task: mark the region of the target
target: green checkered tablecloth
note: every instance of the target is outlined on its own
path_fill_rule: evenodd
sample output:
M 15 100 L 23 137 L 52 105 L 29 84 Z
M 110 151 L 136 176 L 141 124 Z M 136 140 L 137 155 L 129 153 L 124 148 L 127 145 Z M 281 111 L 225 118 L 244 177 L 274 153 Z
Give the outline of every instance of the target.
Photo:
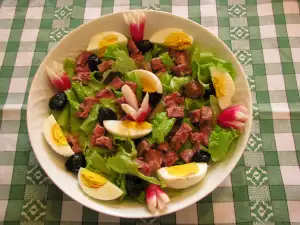
M 48 51 L 67 33 L 81 24 L 105 14 L 125 10 L 145 7 L 149 4 L 154 4 L 161 10 L 171 12 L 197 22 L 208 28 L 229 46 L 242 64 L 247 75 L 253 99 L 254 117 L 252 132 L 245 153 L 231 174 L 214 192 L 195 204 L 179 212 L 155 219 L 152 224 L 264 224 L 300 224 L 300 105 L 299 98 L 300 76 L 300 17 L 298 1 L 262 0 L 155 0 L 149 1 L 137 0 L 0 0 L 0 117 L 0 224 L 87 224 L 91 223 L 110 224 L 145 224 L 150 221 L 122 219 L 101 214 L 84 207 L 67 197 L 50 181 L 37 162 L 29 142 L 26 124 L 26 107 L 30 85 L 35 72 Z

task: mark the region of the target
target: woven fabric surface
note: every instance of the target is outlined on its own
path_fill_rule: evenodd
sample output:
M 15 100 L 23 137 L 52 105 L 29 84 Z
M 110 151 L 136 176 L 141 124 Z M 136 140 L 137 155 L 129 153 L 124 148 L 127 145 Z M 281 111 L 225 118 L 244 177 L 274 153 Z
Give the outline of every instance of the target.
M 300 224 L 300 103 L 299 98 L 300 76 L 300 21 L 299 2 L 287 0 L 178 0 L 67 0 L 0 0 L 0 155 L 0 224 L 96 224 L 201 224 Z M 251 90 L 254 108 L 252 131 L 243 156 L 228 178 L 214 191 L 204 199 L 181 211 L 154 219 L 140 220 L 122 219 L 95 212 L 77 203 L 62 193 L 48 178 L 37 162 L 29 142 L 26 124 L 26 106 L 31 82 L 38 67 L 51 48 L 65 35 L 85 22 L 106 14 L 125 10 L 149 7 L 173 13 L 201 24 L 209 29 L 229 46 L 244 68 Z

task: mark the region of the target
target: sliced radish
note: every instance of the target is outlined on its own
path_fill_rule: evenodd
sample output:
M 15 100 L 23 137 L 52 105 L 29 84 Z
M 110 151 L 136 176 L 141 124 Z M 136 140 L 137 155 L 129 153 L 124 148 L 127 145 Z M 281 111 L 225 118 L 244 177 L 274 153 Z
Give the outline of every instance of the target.
M 161 190 L 159 186 L 158 185 L 150 184 L 146 190 L 146 199 L 147 205 L 150 211 L 154 213 L 158 211 L 157 210 L 161 211 L 165 209 L 167 207 L 167 203 L 171 202 L 167 194 Z
M 247 108 L 242 105 L 236 105 L 223 110 L 223 111 L 219 116 L 217 121 L 219 125 L 225 128 L 231 128 L 239 130 L 242 130 L 245 124 L 245 123 L 248 119 L 248 112 Z
M 150 111 L 149 99 L 149 95 L 147 92 L 142 102 L 141 106 L 138 111 L 137 113 L 137 117 L 136 121 L 139 122 L 145 121 Z
M 121 104 L 121 106 L 125 113 L 134 120 L 138 119 L 137 118 L 137 111 L 132 107 L 128 104 Z
M 159 211 L 163 211 L 166 207 L 167 205 L 164 201 L 159 198 L 157 198 L 157 207 Z
M 127 103 L 137 111 L 138 109 L 138 102 L 136 96 L 130 87 L 126 84 L 121 88 L 121 90 L 125 99 Z
M 46 67 L 46 71 L 51 82 L 55 88 L 59 91 L 64 91 L 71 88 L 71 82 L 69 78 L 65 72 L 64 71 L 62 65 L 57 63 L 58 62 L 53 62 L 53 66 L 52 68 Z
M 146 202 L 149 210 L 154 213 L 156 212 L 157 202 L 157 198 L 155 189 L 153 189 L 149 187 L 148 187 L 146 191 Z
M 163 191 L 162 191 L 160 187 L 157 187 L 156 191 L 159 198 L 163 200 L 165 203 L 169 203 L 170 201 L 170 199 L 168 195 Z
M 132 38 L 135 42 L 142 41 L 144 36 L 144 32 L 145 24 L 146 17 L 144 11 L 140 10 L 136 10 L 126 13 L 124 13 L 123 18 L 124 16 L 124 20 L 129 27 L 129 28 Z

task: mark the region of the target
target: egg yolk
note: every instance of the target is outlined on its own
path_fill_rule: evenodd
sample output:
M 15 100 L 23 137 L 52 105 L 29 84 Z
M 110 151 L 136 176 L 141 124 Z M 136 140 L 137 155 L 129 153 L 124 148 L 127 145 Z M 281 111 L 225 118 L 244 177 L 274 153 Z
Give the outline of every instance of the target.
M 174 32 L 167 36 L 164 42 L 165 45 L 171 48 L 179 50 L 184 50 L 190 47 L 192 43 L 192 41 L 191 39 L 186 33 L 182 32 Z
M 221 75 L 223 74 L 218 74 L 217 76 L 213 76 L 212 79 L 214 87 L 216 91 L 216 95 L 218 99 L 219 98 L 222 97 L 226 95 L 226 81 L 225 76 Z
M 101 39 L 98 44 L 99 50 L 101 51 L 99 56 L 103 56 L 103 54 L 104 54 L 107 47 L 111 45 L 116 43 L 118 41 L 118 37 L 117 36 L 112 34 L 113 35 L 108 35 L 102 38 Z
M 98 188 L 104 185 L 107 181 L 107 179 L 96 173 L 88 170 L 86 169 L 82 169 L 81 172 L 81 179 L 84 185 L 90 188 Z
M 66 139 L 59 125 L 60 124 L 55 123 L 52 127 L 51 129 L 52 135 L 54 141 L 57 146 L 63 146 L 68 144 Z
M 169 167 L 166 168 L 167 172 L 171 175 L 179 177 L 184 177 L 189 176 L 195 174 L 199 172 L 199 168 L 197 164 L 193 163 L 187 163 L 189 164 L 180 165 Z
M 146 92 L 147 92 L 151 93 L 156 92 L 156 89 L 155 85 L 146 78 L 142 77 L 140 77 L 139 80 L 143 88 L 143 91 Z
M 142 122 L 140 123 L 132 121 L 126 120 L 127 121 L 123 121 L 123 123 L 124 127 L 129 128 L 131 128 L 139 130 L 147 129 L 152 127 L 152 125 L 150 123 L 146 122 Z

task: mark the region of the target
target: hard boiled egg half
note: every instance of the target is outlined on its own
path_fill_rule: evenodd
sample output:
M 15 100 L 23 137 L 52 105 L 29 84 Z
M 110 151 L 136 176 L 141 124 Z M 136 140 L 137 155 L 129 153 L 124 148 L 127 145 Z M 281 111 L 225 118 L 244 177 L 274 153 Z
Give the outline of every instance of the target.
M 100 57 L 102 57 L 104 54 L 107 47 L 114 44 L 122 44 L 126 45 L 128 40 L 124 35 L 118 32 L 110 31 L 106 32 L 103 32 L 95 34 L 90 40 L 89 45 L 88 43 L 87 51 L 93 52 L 99 56 Z
M 219 105 L 222 110 L 228 108 L 232 103 L 232 98 L 235 92 L 235 85 L 233 80 L 229 73 L 226 71 L 222 70 L 222 68 L 214 67 L 210 67 L 210 70 L 214 87 L 216 91 L 216 95 L 218 100 Z
M 106 120 L 102 122 L 104 126 L 107 131 L 112 134 L 115 135 L 122 137 L 127 137 L 133 139 L 141 138 L 142 137 L 147 135 L 148 134 L 152 131 L 152 124 L 147 122 L 138 122 L 127 120 L 122 121 L 116 120 Z
M 131 73 L 135 73 L 141 84 L 144 92 L 148 92 L 151 93 L 155 92 L 159 93 L 163 93 L 163 88 L 161 83 L 159 79 L 156 75 L 149 71 L 141 69 L 137 69 L 130 72 Z
M 68 157 L 74 154 L 64 135 L 64 134 L 59 125 L 56 121 L 53 115 L 50 115 L 45 121 L 43 127 L 43 131 L 45 138 L 48 143 L 52 148 L 54 151 L 63 156 Z
M 96 199 L 103 200 L 111 200 L 115 199 L 119 197 L 123 194 L 123 191 L 118 187 L 99 174 L 96 173 L 85 168 L 81 168 L 79 171 L 78 175 L 78 179 L 80 186 L 85 193 L 90 196 Z
M 179 165 L 168 167 L 164 167 L 157 170 L 157 174 L 160 180 L 162 180 L 167 186 L 167 187 L 175 189 L 183 189 L 191 186 L 194 185 L 203 179 L 207 171 L 207 164 L 205 163 L 189 163 L 187 164 Z
M 189 35 L 184 32 L 183 30 L 175 28 L 165 28 L 153 34 L 150 38 L 150 42 L 157 44 L 163 45 L 163 46 L 177 50 L 184 50 L 190 48 L 193 42 L 193 38 Z

